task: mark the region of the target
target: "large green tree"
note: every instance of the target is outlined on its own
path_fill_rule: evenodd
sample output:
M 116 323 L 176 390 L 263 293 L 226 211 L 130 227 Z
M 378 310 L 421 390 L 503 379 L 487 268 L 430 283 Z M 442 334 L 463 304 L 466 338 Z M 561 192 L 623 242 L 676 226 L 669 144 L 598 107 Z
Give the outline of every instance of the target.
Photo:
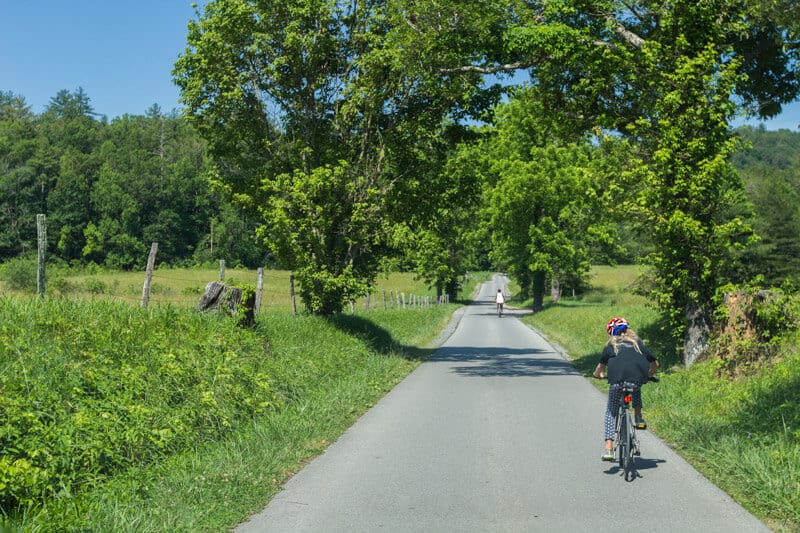
M 478 152 L 485 174 L 485 202 L 483 210 L 492 247 L 491 255 L 494 264 L 506 268 L 518 281 L 523 292 L 533 296 L 533 311 L 542 310 L 547 279 L 557 288 L 561 282 L 570 283 L 574 289 L 589 269 L 592 251 L 608 248 L 612 233 L 601 202 L 601 185 L 597 168 L 600 151 L 585 140 L 571 137 L 545 113 L 538 99 L 530 96 L 537 90 L 530 88 L 516 93 L 511 101 L 498 109 L 494 134 L 485 142 Z
M 711 296 L 722 279 L 735 247 L 745 239 L 748 231 L 736 216 L 741 187 L 724 162 L 733 149 L 727 121 L 737 112 L 732 102 L 761 115 L 770 116 L 797 96 L 798 35 L 787 19 L 772 17 L 766 2 L 751 6 L 730 0 L 660 2 L 642 1 L 634 2 L 566 0 L 509 5 L 500 24 L 502 49 L 479 42 L 481 53 L 464 54 L 461 64 L 442 69 L 444 75 L 466 71 L 492 73 L 526 69 L 544 107 L 567 129 L 582 133 L 596 128 L 609 133 L 615 142 L 621 136 L 632 141 L 626 175 L 636 177 L 621 184 L 641 230 L 647 232 L 655 248 L 649 259 L 656 272 L 656 295 L 668 314 L 676 338 L 683 338 L 686 363 L 690 364 L 705 345 L 710 323 Z M 755 44 L 779 54 L 752 54 Z M 431 32 L 422 42 L 451 39 Z M 776 2 L 788 8 L 791 2 Z
M 266 222 L 260 233 L 279 259 L 296 273 L 306 305 L 313 312 L 328 314 L 339 311 L 346 301 L 366 291 L 374 280 L 392 223 L 388 207 L 397 189 L 414 190 L 415 176 L 403 151 L 427 132 L 440 128 L 444 115 L 476 85 L 473 74 L 464 74 L 443 82 L 432 65 L 418 61 L 422 51 L 412 47 L 403 4 L 373 1 L 345 2 L 301 0 L 264 3 L 242 0 L 215 0 L 208 3 L 197 21 L 190 23 L 187 50 L 175 65 L 175 76 L 191 118 L 208 141 L 219 164 L 220 183 L 241 202 L 262 215 Z

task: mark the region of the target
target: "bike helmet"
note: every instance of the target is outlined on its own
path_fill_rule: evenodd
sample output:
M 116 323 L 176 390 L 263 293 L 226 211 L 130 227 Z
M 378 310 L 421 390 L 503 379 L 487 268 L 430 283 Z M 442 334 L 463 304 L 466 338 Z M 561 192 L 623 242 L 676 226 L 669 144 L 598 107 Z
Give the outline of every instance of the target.
M 626 319 L 621 317 L 615 317 L 610 320 L 606 325 L 606 330 L 609 335 L 618 335 L 624 331 L 628 328 L 628 323 Z

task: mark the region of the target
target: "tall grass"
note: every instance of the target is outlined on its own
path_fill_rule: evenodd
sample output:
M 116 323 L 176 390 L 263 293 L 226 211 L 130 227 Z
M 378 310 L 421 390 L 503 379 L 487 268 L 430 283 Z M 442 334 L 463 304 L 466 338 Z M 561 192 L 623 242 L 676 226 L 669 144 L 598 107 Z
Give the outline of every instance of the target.
M 157 447 L 138 460 L 117 463 L 116 468 L 61 476 L 70 481 L 69 490 L 29 496 L 15 511 L 4 506 L 3 512 L 12 527 L 23 531 L 220 531 L 235 525 L 260 508 L 291 474 L 337 438 L 354 420 L 412 370 L 432 351 L 427 347 L 449 320 L 457 304 L 411 309 L 393 309 L 344 314 L 328 319 L 272 309 L 258 315 L 256 329 L 240 330 L 224 317 L 197 313 L 190 309 L 168 305 L 147 310 L 114 302 L 84 302 L 61 299 L 27 300 L 0 297 L 0 309 L 4 309 L 1 360 L 5 381 L 28 391 L 20 396 L 37 403 L 48 396 L 48 379 L 53 397 L 46 411 L 67 420 L 49 429 L 76 427 L 91 421 L 100 431 L 89 438 L 104 453 L 114 453 L 116 442 L 134 439 L 129 450 L 143 451 L 135 443 L 178 434 L 161 432 L 163 423 L 173 419 L 172 395 L 184 396 L 187 412 L 208 415 L 210 405 L 221 413 L 211 418 L 219 431 L 197 438 L 182 426 L 183 445 L 161 450 Z M 168 410 L 136 428 L 130 424 L 132 413 L 152 413 L 161 405 Z M 254 365 L 249 377 L 236 373 L 239 359 Z M 75 421 L 75 404 L 96 409 Z M 69 437 L 56 452 L 66 452 L 81 439 Z M 174 385 L 173 374 L 192 378 L 179 388 Z M 90 367 L 75 364 L 88 354 L 96 355 Z M 86 387 L 88 377 L 103 375 L 98 387 Z M 211 373 L 192 376 L 193 369 L 206 369 Z M 248 386 L 267 388 L 243 395 Z M 464 291 L 470 294 L 478 279 L 473 279 Z M 43 436 L 38 445 L 44 451 L 48 444 Z M 28 357 L 32 352 L 44 355 L 34 360 Z M 35 437 L 58 432 L 42 430 Z M 397 284 L 407 288 L 410 278 Z
M 734 378 L 720 377 L 721 360 L 712 357 L 685 370 L 676 357 L 677 350 L 664 330 L 659 314 L 646 299 L 629 293 L 637 274 L 637 267 L 594 268 L 593 288 L 579 299 L 564 298 L 557 303 L 548 303 L 544 311 L 525 318 L 527 322 L 565 349 L 579 370 L 588 376 L 594 368 L 607 337 L 603 326 L 612 316 L 624 316 L 649 344 L 662 363 L 661 382 L 643 387 L 644 408 L 650 430 L 668 442 L 700 471 L 776 531 L 800 531 L 800 356 L 798 349 L 800 338 L 796 334 L 784 340 L 780 356 L 763 363 L 758 373 Z M 605 384 L 594 381 L 600 387 L 605 388 Z

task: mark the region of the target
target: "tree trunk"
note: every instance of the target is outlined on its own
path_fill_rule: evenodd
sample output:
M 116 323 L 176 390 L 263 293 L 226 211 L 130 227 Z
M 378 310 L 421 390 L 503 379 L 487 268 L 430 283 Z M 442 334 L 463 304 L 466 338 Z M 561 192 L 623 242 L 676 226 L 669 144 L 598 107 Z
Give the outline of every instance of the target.
M 684 363 L 687 368 L 693 365 L 708 346 L 708 342 L 711 328 L 710 321 L 707 311 L 699 306 L 689 306 L 686 311 L 687 327 L 684 339 Z
M 556 276 L 551 281 L 551 298 L 553 302 L 559 301 L 562 293 L 559 280 Z
M 534 271 L 532 278 L 533 300 L 532 309 L 534 313 L 543 310 L 543 301 L 545 289 L 545 285 L 546 273 L 543 271 Z
M 203 311 L 207 310 L 222 311 L 231 316 L 240 316 L 239 321 L 240 325 L 248 327 L 253 325 L 255 321 L 255 315 L 254 311 L 255 303 L 255 294 L 251 291 L 243 302 L 244 293 L 241 288 L 232 287 L 219 282 L 211 282 L 206 285 L 204 294 L 201 298 L 197 306 L 198 310 Z

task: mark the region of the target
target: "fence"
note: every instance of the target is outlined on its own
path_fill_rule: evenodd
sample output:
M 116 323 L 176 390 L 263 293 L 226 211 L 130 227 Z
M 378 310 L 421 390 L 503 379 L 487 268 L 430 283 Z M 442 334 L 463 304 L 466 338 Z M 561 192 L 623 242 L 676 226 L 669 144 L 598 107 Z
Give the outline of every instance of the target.
M 211 277 L 209 270 L 155 268 L 158 243 L 153 242 L 151 247 L 143 282 L 140 273 L 131 272 L 111 274 L 104 277 L 91 273 L 63 279 L 59 278 L 50 283 L 49 291 L 63 294 L 80 293 L 89 298 L 121 300 L 147 307 L 152 303 L 156 304 L 197 306 Z M 266 308 L 286 310 L 296 314 L 298 308 L 294 285 L 294 278 L 290 272 L 258 269 L 253 280 L 253 272 L 249 270 L 235 269 L 228 271 L 224 260 L 219 260 L 218 281 L 224 282 L 230 274 L 231 284 L 246 284 L 255 286 L 255 312 Z M 450 303 L 446 295 L 438 299 L 430 294 L 417 294 L 412 290 L 378 289 L 349 304 L 351 314 L 363 305 L 364 312 L 382 309 L 423 309 L 436 305 Z M 39 258 L 37 272 L 37 294 L 43 296 L 45 292 L 46 229 L 44 215 L 39 215 L 36 221 L 40 225 Z M 406 280 L 399 285 L 415 285 Z

